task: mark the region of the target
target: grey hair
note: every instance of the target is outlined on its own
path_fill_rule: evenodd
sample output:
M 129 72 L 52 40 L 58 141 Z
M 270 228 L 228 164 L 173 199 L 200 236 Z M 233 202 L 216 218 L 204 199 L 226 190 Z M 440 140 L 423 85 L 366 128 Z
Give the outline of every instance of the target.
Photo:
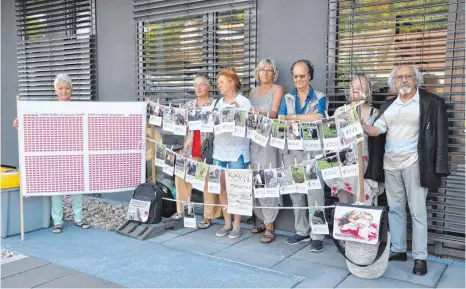
M 67 74 L 61 73 L 57 75 L 56 76 L 54 80 L 54 86 L 56 89 L 58 82 L 65 82 L 69 83 L 72 88 L 72 83 L 71 79 Z
M 255 80 L 258 82 L 260 82 L 259 74 L 259 70 L 265 66 L 266 65 L 271 65 L 273 69 L 274 77 L 273 82 L 276 82 L 278 78 L 279 74 L 277 67 L 275 63 L 274 59 L 270 58 L 265 58 L 261 60 L 260 60 L 255 70 Z
M 363 81 L 365 81 L 367 85 L 367 89 L 362 92 L 366 95 L 365 99 L 365 103 L 372 104 L 373 99 L 372 94 L 372 86 L 370 81 L 367 77 L 366 75 L 361 73 L 362 74 L 357 74 L 352 77 L 351 80 L 350 85 L 350 89 L 352 89 L 353 83 L 355 80 L 359 80 L 362 84 Z
M 396 89 L 394 86 L 394 78 L 397 71 L 400 67 L 408 67 L 412 69 L 414 71 L 416 79 L 416 86 L 419 88 L 424 82 L 423 77 L 421 73 L 418 68 L 412 65 L 400 65 L 394 67 L 391 72 L 387 82 L 388 85 L 391 90 L 396 91 Z
M 194 82 L 197 79 L 201 79 L 208 83 L 210 89 L 212 89 L 212 83 L 210 79 L 207 74 L 204 74 L 201 73 L 197 74 L 194 78 Z

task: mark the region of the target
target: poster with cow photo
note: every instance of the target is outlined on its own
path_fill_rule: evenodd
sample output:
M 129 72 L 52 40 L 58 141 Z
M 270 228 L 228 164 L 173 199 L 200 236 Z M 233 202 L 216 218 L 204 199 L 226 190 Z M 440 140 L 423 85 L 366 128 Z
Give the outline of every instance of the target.
M 306 182 L 305 181 L 305 170 L 304 165 L 300 164 L 295 164 L 297 165 L 292 165 L 290 168 L 294 184 L 295 184 L 296 189 L 296 193 L 308 194 L 308 187 Z
M 234 118 L 236 109 L 233 107 L 225 107 L 220 111 L 221 117 L 220 121 L 221 125 L 219 134 L 220 133 L 231 133 L 235 132 L 235 120 Z
M 175 154 L 175 168 L 174 172 L 175 176 L 179 177 L 180 178 L 185 179 L 186 169 L 186 158 L 178 154 Z
M 301 127 L 303 138 L 303 147 L 305 151 L 321 151 L 322 149 L 321 142 L 319 138 L 318 127 L 318 125 L 310 122 L 301 122 Z
M 136 199 L 132 198 L 130 201 L 126 217 L 127 220 L 141 222 L 145 222 L 148 220 L 151 202 L 149 198 L 146 199 L 148 200 L 144 200 Z
M 190 131 L 201 130 L 202 126 L 201 116 L 202 108 L 194 108 L 188 110 L 188 128 Z
M 330 151 L 334 151 L 339 149 L 340 143 L 340 139 L 339 139 L 336 125 L 336 121 L 334 117 L 329 119 L 322 119 L 321 121 L 322 125 L 323 137 L 323 142 L 324 150 Z
M 185 180 L 190 183 L 192 184 L 196 182 L 195 178 L 198 162 L 194 160 L 190 159 L 187 159 L 186 171 L 186 175 Z
M 281 195 L 285 194 L 296 193 L 296 187 L 294 183 L 291 170 L 288 166 L 284 168 L 277 168 L 276 170 L 278 179 L 279 187 L 279 191 Z
M 356 107 L 352 107 L 347 110 L 343 110 L 343 112 L 339 113 L 335 116 L 337 127 L 338 134 L 341 140 L 344 144 L 354 143 L 359 135 L 363 135 L 363 130 L 360 121 Z
M 252 139 L 255 134 L 260 121 L 261 121 L 262 115 L 254 113 L 255 112 L 248 112 L 248 114 L 246 123 L 247 131 L 246 129 L 246 134 L 247 138 Z
M 278 179 L 277 170 L 275 169 L 265 169 L 264 172 L 265 185 L 266 191 L 266 195 L 270 197 L 279 197 L 280 195 Z
M 200 115 L 201 123 L 201 127 L 200 131 L 202 132 L 213 133 L 214 129 L 213 117 L 212 112 L 212 108 L 210 107 L 202 107 L 201 110 Z
M 157 103 L 151 101 L 148 103 L 149 115 L 149 124 L 156 126 L 162 126 L 162 122 L 163 114 L 164 107 L 161 105 Z
M 163 169 L 165 162 L 166 147 L 164 144 L 158 143 L 156 144 L 155 159 L 155 166 L 159 167 Z
M 314 190 L 322 189 L 322 185 L 318 177 L 317 167 L 317 163 L 316 159 L 310 159 L 303 162 L 304 166 L 305 177 L 305 181 L 309 189 Z
M 289 150 L 303 150 L 303 141 L 301 135 L 301 123 L 298 121 L 287 121 L 287 145 Z
M 356 145 L 353 143 L 340 148 L 339 155 L 341 166 L 340 170 L 341 172 L 341 177 L 345 178 L 348 177 L 357 177 L 359 174 L 359 169 L 357 152 Z
M 220 167 L 212 165 L 209 166 L 208 183 L 208 192 L 211 193 L 216 194 L 220 194 L 220 185 L 221 169 Z
M 175 123 L 174 119 L 175 117 L 175 113 L 174 108 L 170 107 L 164 107 L 163 118 L 163 124 L 162 129 L 165 131 L 170 132 L 174 132 L 175 128 Z
M 187 125 L 186 124 L 186 110 L 182 108 L 177 108 L 173 111 L 175 112 L 174 121 L 174 134 L 177 135 L 186 136 Z
M 317 165 L 319 169 L 321 172 L 323 180 L 328 180 L 338 178 L 342 177 L 341 176 L 340 168 L 341 164 L 339 158 L 339 154 L 336 152 L 330 152 L 325 155 L 318 156 L 316 157 Z
M 171 151 L 173 150 L 166 149 L 165 158 L 165 165 L 164 163 L 163 171 L 164 173 L 170 175 L 168 176 L 173 176 L 174 172 L 175 162 L 175 152 Z
M 208 172 L 209 165 L 205 163 L 199 162 L 197 165 L 194 182 L 192 182 L 193 188 L 198 190 L 202 192 L 204 192 L 205 185 L 206 179 Z
M 285 149 L 286 129 L 286 123 L 287 122 L 276 119 L 274 119 L 273 122 L 271 135 L 270 142 L 270 146 L 280 149 L 284 150 Z
M 348 206 L 336 206 L 334 214 L 333 238 L 340 240 L 353 241 L 370 244 L 377 244 L 379 240 L 379 226 L 382 214 L 382 210 L 373 209 Z
M 258 144 L 263 147 L 266 147 L 270 136 L 270 132 L 272 128 L 273 122 L 271 119 L 264 116 L 262 116 L 260 122 L 257 127 L 256 132 L 252 138 L 252 141 Z
M 232 134 L 233 136 L 242 137 L 244 138 L 246 135 L 246 121 L 248 112 L 244 110 L 236 109 L 234 116 L 235 126 L 235 130 Z

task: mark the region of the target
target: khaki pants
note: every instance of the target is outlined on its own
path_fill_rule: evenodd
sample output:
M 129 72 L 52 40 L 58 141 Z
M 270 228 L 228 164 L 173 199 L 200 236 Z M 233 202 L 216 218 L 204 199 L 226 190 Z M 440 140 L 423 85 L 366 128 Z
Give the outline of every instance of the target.
M 176 176 L 175 177 L 176 195 L 176 199 L 180 201 L 187 201 L 191 197 L 192 189 L 192 184 L 188 183 L 183 179 Z M 218 206 L 214 206 L 204 205 L 204 218 L 209 219 L 213 219 L 217 218 L 221 216 L 222 207 Z M 204 204 L 219 204 L 219 195 L 210 193 L 207 192 L 208 185 L 206 180 L 204 190 Z M 177 202 L 177 213 L 182 214 L 184 210 L 182 202 Z

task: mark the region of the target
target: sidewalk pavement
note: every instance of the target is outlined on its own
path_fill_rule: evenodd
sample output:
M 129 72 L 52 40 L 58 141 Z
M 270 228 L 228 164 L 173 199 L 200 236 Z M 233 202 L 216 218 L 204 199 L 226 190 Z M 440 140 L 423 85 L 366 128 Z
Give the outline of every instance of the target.
M 285 235 L 277 235 L 275 240 L 270 244 L 260 244 L 260 234 L 256 235 L 251 234 L 249 230 L 245 230 L 239 239 L 217 238 L 214 233 L 221 225 L 215 224 L 207 230 L 201 230 L 185 228 L 174 231 L 168 231 L 162 235 L 144 242 L 152 242 L 183 251 L 187 254 L 194 252 L 212 256 L 212 258 L 220 258 L 260 267 L 304 277 L 306 278 L 294 287 L 301 288 L 388 288 L 465 288 L 465 273 L 464 262 L 441 262 L 428 261 L 429 273 L 424 276 L 417 276 L 412 274 L 413 262 L 411 258 L 406 262 L 390 262 L 387 270 L 381 278 L 374 280 L 364 280 L 351 275 L 346 266 L 344 259 L 337 251 L 331 240 L 325 239 L 325 250 L 321 253 L 310 253 L 308 244 L 288 245 L 284 244 Z M 81 273 L 77 271 L 33 257 L 28 257 L 24 259 L 1 265 L 1 288 L 31 288 L 35 287 L 50 288 L 81 288 L 85 287 L 106 288 L 121 288 L 121 285 Z M 225 272 L 226 279 L 233 272 Z M 191 252 L 185 251 L 189 248 Z

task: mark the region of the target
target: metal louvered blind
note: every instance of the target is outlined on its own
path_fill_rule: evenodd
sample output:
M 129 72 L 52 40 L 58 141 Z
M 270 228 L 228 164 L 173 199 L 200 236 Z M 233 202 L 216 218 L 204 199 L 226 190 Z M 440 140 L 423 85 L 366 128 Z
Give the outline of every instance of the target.
M 465 0 L 329 0 L 328 29 L 327 94 L 333 102 L 333 109 L 345 102 L 345 91 L 352 73 L 365 73 L 372 82 L 374 99 L 378 105 L 394 93 L 389 91 L 386 81 L 393 66 L 401 64 L 411 64 L 420 68 L 425 78 L 425 89 L 445 98 L 448 109 L 449 137 L 449 167 L 452 175 L 444 179 L 438 192 L 429 192 L 427 200 L 429 237 L 429 250 L 437 254 L 464 257 L 465 243 L 465 28 Z
M 33 0 L 15 0 L 16 12 L 17 33 L 21 40 L 17 43 L 17 54 L 19 93 L 20 99 L 37 100 L 51 100 L 56 98 L 53 81 L 57 73 L 67 73 L 73 81 L 72 100 L 89 100 L 94 98 L 96 94 L 96 58 L 95 33 L 95 0 L 53 0 L 49 1 Z
M 141 99 L 148 97 L 160 99 L 162 103 L 183 103 L 188 99 L 194 97 L 193 80 L 195 75 L 201 72 L 209 75 L 214 84 L 217 73 L 226 68 L 234 68 L 242 82 L 242 93 L 247 92 L 254 81 L 253 71 L 255 67 L 257 50 L 256 11 L 256 0 L 250 0 L 153 0 L 134 0 L 134 15 L 137 25 L 136 64 L 136 98 Z M 214 94 L 218 94 L 214 86 Z

